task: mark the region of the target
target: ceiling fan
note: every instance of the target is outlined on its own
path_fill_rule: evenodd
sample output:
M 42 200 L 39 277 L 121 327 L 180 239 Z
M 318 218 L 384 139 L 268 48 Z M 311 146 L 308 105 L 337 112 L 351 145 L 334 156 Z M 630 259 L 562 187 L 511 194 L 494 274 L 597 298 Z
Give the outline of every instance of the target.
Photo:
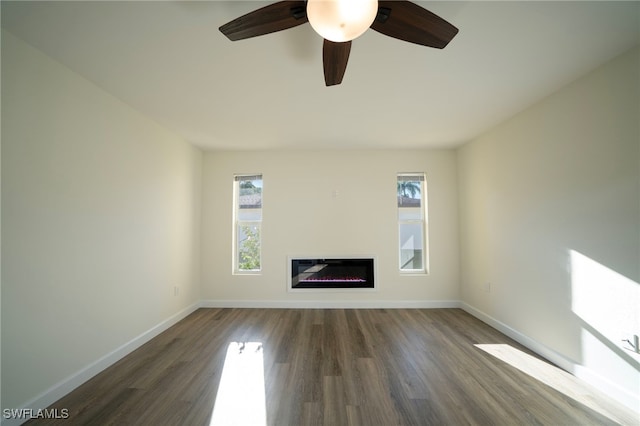
M 350 52 L 352 40 L 371 28 L 382 34 L 405 41 L 430 47 L 442 49 L 449 43 L 458 32 L 457 28 L 442 18 L 408 0 L 296 0 L 277 2 L 248 13 L 221 26 L 219 30 L 232 41 L 245 39 L 288 29 L 308 22 L 324 38 L 323 51 L 324 74 L 326 86 L 341 84 L 345 72 Z

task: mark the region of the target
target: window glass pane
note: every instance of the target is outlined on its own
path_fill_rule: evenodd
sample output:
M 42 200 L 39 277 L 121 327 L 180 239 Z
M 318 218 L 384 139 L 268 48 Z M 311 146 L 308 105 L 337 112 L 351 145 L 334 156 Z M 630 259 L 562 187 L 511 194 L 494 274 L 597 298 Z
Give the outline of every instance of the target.
M 245 209 L 258 209 L 262 207 L 262 179 L 253 179 L 249 180 L 238 180 L 238 207 L 240 210 Z
M 423 226 L 421 222 L 417 223 L 402 223 L 399 225 L 400 243 L 400 270 L 419 270 L 423 269 L 423 234 Z
M 261 235 L 260 235 L 262 216 L 263 184 L 262 175 L 258 174 L 251 175 L 235 175 L 234 180 L 234 197 L 235 201 L 234 210 L 234 239 L 235 243 L 234 252 L 234 272 L 257 272 L 261 270 Z
M 426 178 L 424 173 L 398 173 L 397 178 L 397 195 L 399 242 L 399 267 L 401 271 L 426 272 L 427 263 L 426 258 L 426 249 L 427 245 L 425 233 L 426 227 L 426 204 L 427 200 L 426 187 Z
M 238 269 L 243 271 L 260 270 L 260 226 L 256 224 L 238 224 L 237 230 L 238 264 Z
M 262 218 L 262 209 L 239 209 L 237 213 L 237 217 L 238 221 L 260 221 Z
M 406 180 L 407 176 L 398 176 L 397 188 L 398 208 L 418 208 L 421 206 L 422 194 L 422 185 L 421 181 L 417 179 L 411 180 Z
M 418 221 L 422 220 L 422 210 L 419 208 L 398 208 L 398 221 L 407 221 L 418 220 Z

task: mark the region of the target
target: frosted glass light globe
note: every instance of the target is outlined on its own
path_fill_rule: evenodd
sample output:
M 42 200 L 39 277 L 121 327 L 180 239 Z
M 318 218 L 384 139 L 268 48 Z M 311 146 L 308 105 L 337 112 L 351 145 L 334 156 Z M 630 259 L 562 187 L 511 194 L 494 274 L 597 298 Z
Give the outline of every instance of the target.
M 308 0 L 307 5 L 307 15 L 309 22 L 315 31 L 325 39 L 335 42 L 344 42 L 352 40 L 364 33 L 370 26 L 373 22 L 377 14 L 378 6 L 378 0 Z

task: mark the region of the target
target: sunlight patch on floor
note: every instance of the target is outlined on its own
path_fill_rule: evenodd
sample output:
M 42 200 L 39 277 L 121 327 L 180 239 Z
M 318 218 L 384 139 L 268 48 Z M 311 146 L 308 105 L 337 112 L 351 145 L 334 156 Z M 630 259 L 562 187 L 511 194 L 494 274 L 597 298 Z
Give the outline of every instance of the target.
M 228 348 L 210 424 L 212 426 L 230 426 L 234 425 L 251 426 L 266 426 L 266 411 L 265 388 L 262 342 L 232 342 Z
M 615 415 L 605 408 L 594 399 L 594 390 L 574 376 L 555 366 L 528 354 L 508 344 L 475 344 L 475 346 L 489 354 L 512 366 L 552 388 L 558 391 L 613 421 L 620 422 L 622 421 Z

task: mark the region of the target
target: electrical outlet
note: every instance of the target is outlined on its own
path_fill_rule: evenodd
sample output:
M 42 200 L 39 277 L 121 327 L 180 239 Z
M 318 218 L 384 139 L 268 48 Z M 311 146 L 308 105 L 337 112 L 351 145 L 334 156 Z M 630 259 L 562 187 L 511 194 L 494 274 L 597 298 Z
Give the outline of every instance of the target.
M 483 286 L 483 288 L 484 292 L 489 293 L 491 292 L 491 283 L 489 282 L 485 282 Z

